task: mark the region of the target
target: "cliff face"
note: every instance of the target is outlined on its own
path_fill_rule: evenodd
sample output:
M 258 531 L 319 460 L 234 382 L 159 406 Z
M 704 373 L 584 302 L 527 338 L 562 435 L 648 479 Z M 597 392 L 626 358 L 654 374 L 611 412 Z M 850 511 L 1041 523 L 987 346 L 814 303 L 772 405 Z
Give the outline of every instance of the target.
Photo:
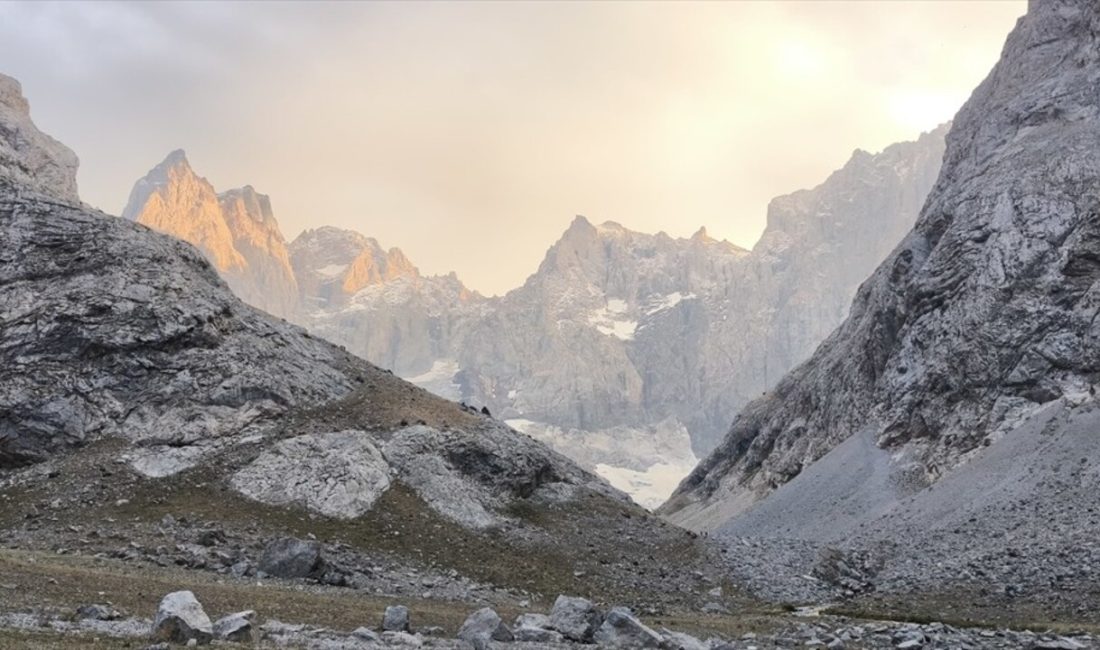
M 1100 174 L 1100 6 L 1083 0 L 1035 1 L 1006 42 L 1000 61 L 959 113 L 949 133 L 943 168 L 914 228 L 862 286 L 843 325 L 820 346 L 809 361 L 790 372 L 769 395 L 750 404 L 735 421 L 724 442 L 683 483 L 664 511 L 678 521 L 702 528 L 719 526 L 798 474 L 853 433 L 864 429 L 906 469 L 906 476 L 918 486 L 928 484 L 1001 435 L 1043 404 L 1089 391 L 1100 365 L 1096 322 L 1100 268 L 1100 197 L 1096 190 Z

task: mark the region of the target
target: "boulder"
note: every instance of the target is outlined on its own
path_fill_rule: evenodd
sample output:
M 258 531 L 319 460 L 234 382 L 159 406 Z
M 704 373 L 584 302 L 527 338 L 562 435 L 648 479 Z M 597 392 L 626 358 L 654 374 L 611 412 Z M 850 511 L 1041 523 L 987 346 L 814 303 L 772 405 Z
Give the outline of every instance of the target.
M 249 642 L 253 641 L 252 629 L 255 613 L 252 609 L 228 615 L 220 619 L 213 624 L 213 634 L 216 639 L 237 642 Z
M 470 615 L 463 624 L 458 633 L 456 638 L 469 642 L 477 650 L 486 650 L 489 646 L 490 641 L 510 642 L 514 639 L 511 631 L 496 612 L 491 608 L 487 607 L 479 610 Z
M 321 546 L 317 541 L 309 541 L 288 537 L 273 540 L 265 547 L 259 563 L 259 570 L 271 576 L 282 578 L 303 578 L 317 574 L 323 565 Z
M 386 608 L 383 616 L 382 627 L 382 631 L 408 632 L 410 629 L 410 617 L 407 607 L 400 605 L 391 605 Z
M 665 640 L 656 632 L 642 623 L 626 607 L 616 607 L 611 609 L 606 618 L 594 634 L 593 640 L 602 646 L 617 648 L 661 648 Z
M 579 642 L 591 642 L 596 631 L 600 626 L 603 620 L 602 614 L 588 599 L 559 595 L 555 602 L 550 615 L 551 628 L 562 634 L 565 638 Z
M 152 636 L 154 640 L 185 644 L 193 640 L 198 644 L 209 644 L 213 637 L 212 623 L 199 602 L 191 591 L 179 591 L 165 595 L 160 603 L 153 623 Z

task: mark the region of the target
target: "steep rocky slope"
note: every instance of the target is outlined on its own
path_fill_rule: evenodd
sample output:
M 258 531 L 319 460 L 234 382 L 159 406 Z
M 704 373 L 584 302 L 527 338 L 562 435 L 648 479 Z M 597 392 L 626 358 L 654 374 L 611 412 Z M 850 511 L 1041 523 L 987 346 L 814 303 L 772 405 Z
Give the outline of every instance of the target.
M 121 216 L 194 244 L 225 279 L 236 294 L 248 303 L 278 316 L 293 318 L 298 311 L 298 291 L 285 241 L 272 212 L 268 197 L 258 193 L 250 186 L 218 194 L 209 182 L 195 173 L 182 150 L 172 152 L 135 185 Z
M 861 288 L 845 323 L 767 396 L 749 405 L 734 423 L 724 443 L 687 478 L 663 511 L 673 519 L 702 529 L 721 526 L 783 484 L 814 468 L 815 461 L 861 430 L 885 451 L 886 472 L 899 498 L 929 486 L 1034 416 L 1043 405 L 1058 401 L 1075 404 L 1091 395 L 1098 370 L 1096 315 L 1100 241 L 1097 183 L 1100 172 L 1100 49 L 1100 7 L 1082 0 L 1034 2 L 1006 43 L 1000 61 L 959 113 L 949 134 L 943 168 L 914 229 Z

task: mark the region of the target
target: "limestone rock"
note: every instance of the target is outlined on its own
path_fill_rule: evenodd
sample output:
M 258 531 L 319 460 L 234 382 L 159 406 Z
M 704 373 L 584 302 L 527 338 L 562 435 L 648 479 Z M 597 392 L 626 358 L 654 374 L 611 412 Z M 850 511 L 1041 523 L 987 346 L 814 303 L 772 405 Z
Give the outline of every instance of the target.
M 383 617 L 382 626 L 382 631 L 397 632 L 408 632 L 410 629 L 410 620 L 409 611 L 407 607 L 400 605 L 392 605 L 386 607 Z
M 153 640 L 184 644 L 194 640 L 199 644 L 209 644 L 213 637 L 212 624 L 202 607 L 191 591 L 180 591 L 167 594 L 161 601 L 155 617 L 152 629 Z
M 214 622 L 213 627 L 214 638 L 227 641 L 247 643 L 253 640 L 252 630 L 255 613 L 252 609 L 228 615 Z
M 577 642 L 588 643 L 592 641 L 595 633 L 600 627 L 603 622 L 603 615 L 590 600 L 582 598 L 559 595 L 554 603 L 550 616 L 552 628 L 568 639 Z
M 273 505 L 296 505 L 330 517 L 353 518 L 366 513 L 390 485 L 390 467 L 368 433 L 352 430 L 335 433 L 304 435 L 280 441 L 233 477 L 232 484 L 237 491 L 258 501 Z
M 259 561 L 258 569 L 271 576 L 281 578 L 302 578 L 316 576 L 323 567 L 323 560 L 320 543 L 314 541 L 310 541 L 289 537 L 285 537 L 274 540 L 266 545 Z
M 596 643 L 602 646 L 616 648 L 659 648 L 663 646 L 665 640 L 660 635 L 637 619 L 626 607 L 615 607 L 610 610 L 603 622 L 594 634 L 593 639 Z
M 465 621 L 457 634 L 457 638 L 472 644 L 475 650 L 487 650 L 491 641 L 508 642 L 513 640 L 512 632 L 492 608 L 486 607 L 471 614 Z

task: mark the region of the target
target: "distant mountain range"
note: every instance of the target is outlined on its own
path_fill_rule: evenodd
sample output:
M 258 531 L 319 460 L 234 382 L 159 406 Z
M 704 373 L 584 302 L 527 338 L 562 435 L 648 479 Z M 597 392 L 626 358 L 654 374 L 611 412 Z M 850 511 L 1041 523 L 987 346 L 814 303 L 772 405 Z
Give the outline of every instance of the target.
M 596 224 L 577 216 L 524 285 L 499 298 L 486 298 L 465 287 L 455 275 L 424 277 L 399 248 L 385 249 L 375 240 L 353 231 L 324 227 L 306 231 L 288 244 L 281 234 L 268 198 L 248 186 L 220 193 L 192 170 L 182 150 L 174 152 L 136 183 L 122 216 L 196 244 L 243 300 L 296 323 L 447 398 L 488 407 L 492 413 L 600 473 L 647 505 L 657 506 L 697 461 L 717 445 L 737 411 L 806 357 L 842 321 L 860 283 L 912 225 L 940 168 L 946 124 L 914 141 L 896 144 L 875 155 L 857 150 L 846 165 L 817 186 L 772 200 L 766 230 L 752 251 L 709 237 L 704 227 L 688 239 L 635 232 L 613 222 Z

